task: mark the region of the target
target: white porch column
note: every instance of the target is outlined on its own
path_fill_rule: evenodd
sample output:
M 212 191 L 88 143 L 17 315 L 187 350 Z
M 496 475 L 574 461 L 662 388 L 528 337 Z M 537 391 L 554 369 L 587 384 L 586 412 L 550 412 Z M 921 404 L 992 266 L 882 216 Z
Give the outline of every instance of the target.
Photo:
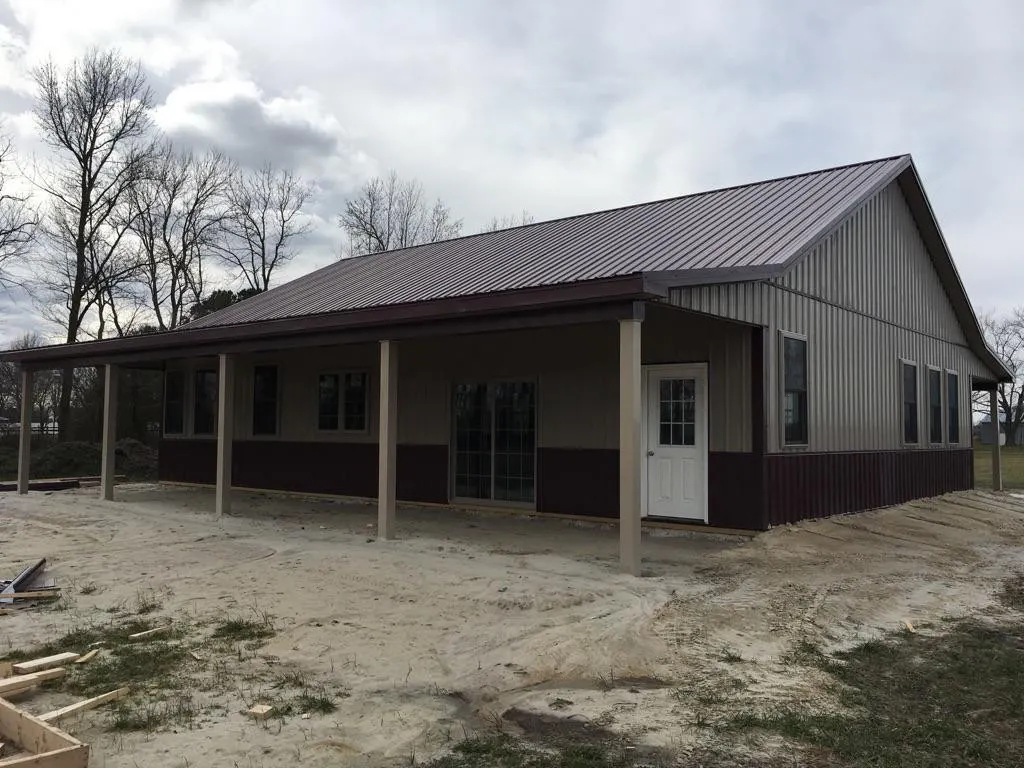
M 998 390 L 994 389 L 990 391 L 990 417 L 993 430 L 992 471 L 992 477 L 993 489 L 997 491 L 1003 490 L 1001 467 L 1000 432 L 999 423 Z
M 115 454 L 118 399 L 118 366 L 107 364 L 105 368 L 103 424 L 101 457 L 101 484 L 100 499 L 108 501 L 113 499 L 115 475 Z
M 380 342 L 379 447 L 378 529 L 378 536 L 383 539 L 391 539 L 395 538 L 396 512 L 396 479 L 398 350 L 396 342 L 384 339 Z
M 632 318 L 620 320 L 619 360 L 619 430 L 620 536 L 620 570 L 638 577 L 641 572 L 641 473 L 642 468 L 641 449 L 641 319 Z
M 32 414 L 33 386 L 33 375 L 31 370 L 22 367 L 20 371 L 21 397 L 21 418 L 19 440 L 19 452 L 17 489 L 19 494 L 27 494 L 29 486 L 30 459 L 32 426 L 31 418 Z
M 216 480 L 216 513 L 219 517 L 229 512 L 231 503 L 232 463 L 232 451 L 234 420 L 234 379 L 235 359 L 233 355 L 219 354 L 218 395 L 217 469 Z

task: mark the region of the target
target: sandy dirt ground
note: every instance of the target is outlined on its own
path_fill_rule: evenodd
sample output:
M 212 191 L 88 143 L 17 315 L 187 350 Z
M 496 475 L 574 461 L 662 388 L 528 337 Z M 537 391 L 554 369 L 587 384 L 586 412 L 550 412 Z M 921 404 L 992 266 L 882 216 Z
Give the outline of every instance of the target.
M 268 662 L 301 670 L 347 694 L 331 714 L 257 724 L 243 717 L 244 683 L 223 694 L 220 709 L 186 729 L 110 734 L 100 709 L 64 723 L 67 730 L 92 745 L 92 766 L 280 766 L 395 765 L 440 754 L 455 740 L 496 727 L 516 730 L 503 713 L 523 710 L 594 722 L 644 743 L 684 751 L 704 737 L 696 724 L 722 707 L 721 686 L 735 685 L 725 705 L 755 707 L 820 693 L 814 673 L 796 674 L 787 659 L 806 642 L 834 650 L 885 632 L 985 609 L 1002 577 L 1024 567 L 1024 499 L 981 493 L 953 495 L 885 510 L 780 528 L 751 539 L 658 534 L 644 536 L 645 578 L 635 579 L 616 573 L 617 529 L 545 519 L 422 508 L 401 508 L 397 541 L 375 540 L 375 508 L 360 504 L 237 493 L 233 514 L 219 521 L 211 515 L 213 495 L 205 490 L 133 485 L 117 487 L 117 502 L 99 502 L 93 488 L 52 494 L 0 495 L 0 572 L 7 573 L 38 556 L 50 559 L 48 571 L 69 593 L 63 610 L 37 609 L 0 617 L 0 650 L 30 646 L 74 627 L 110 620 L 108 612 L 150 593 L 160 595 L 160 614 L 199 624 L 256 610 L 271 613 L 277 632 L 256 654 Z M 26 709 L 44 711 L 48 703 L 27 699 Z

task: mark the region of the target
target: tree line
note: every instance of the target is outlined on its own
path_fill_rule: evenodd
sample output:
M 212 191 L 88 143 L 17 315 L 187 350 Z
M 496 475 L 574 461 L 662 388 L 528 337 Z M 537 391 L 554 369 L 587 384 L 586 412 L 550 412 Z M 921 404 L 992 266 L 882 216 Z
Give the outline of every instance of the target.
M 51 61 L 33 71 L 35 125 L 51 153 L 27 170 L 17 160 L 13 141 L 0 129 L 0 288 L 18 285 L 28 291 L 42 316 L 66 343 L 174 329 L 196 318 L 268 289 L 281 268 L 295 257 L 314 224 L 315 185 L 293 170 L 267 163 L 255 169 L 242 166 L 223 153 L 182 147 L 160 132 L 153 119 L 154 96 L 141 63 L 112 50 L 94 49 L 62 68 Z M 345 235 L 340 257 L 357 256 L 460 236 L 464 223 L 439 199 L 429 200 L 422 183 L 391 174 L 370 179 L 348 199 L 336 222 Z M 39 380 L 39 411 L 54 414 L 62 438 L 67 437 L 76 398 L 76 375 L 95 378 L 68 368 Z M 9 365 L 0 375 L 0 417 L 13 417 L 17 379 Z M 493 218 L 485 230 L 532 222 L 525 211 L 520 217 Z M 30 333 L 15 342 L 22 347 L 45 343 L 42 333 Z

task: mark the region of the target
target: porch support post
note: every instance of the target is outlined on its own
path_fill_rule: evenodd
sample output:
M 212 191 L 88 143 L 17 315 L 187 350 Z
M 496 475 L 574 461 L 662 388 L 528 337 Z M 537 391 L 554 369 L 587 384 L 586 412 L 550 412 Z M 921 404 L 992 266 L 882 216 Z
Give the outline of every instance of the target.
M 30 459 L 32 427 L 33 375 L 31 370 L 23 366 L 20 370 L 21 400 L 18 469 L 17 489 L 19 494 L 27 494 L 29 486 Z
M 395 341 L 384 340 L 380 342 L 379 444 L 378 537 L 382 539 L 391 539 L 395 538 L 396 516 L 396 480 L 398 349 Z
M 632 318 L 620 320 L 619 359 L 619 433 L 620 539 L 620 568 L 622 572 L 637 576 L 641 575 L 641 390 L 642 386 L 641 367 L 641 330 L 643 305 L 639 305 L 640 312 L 634 314 Z
M 100 499 L 108 501 L 113 500 L 115 473 L 115 454 L 118 399 L 118 367 L 107 363 L 105 367 L 103 423 L 102 440 L 101 486 Z
M 992 477 L 993 489 L 996 491 L 1003 491 L 1003 486 L 1001 466 L 1000 430 L 999 423 L 998 389 L 995 388 L 990 391 L 990 417 L 993 430 L 992 471 Z
M 219 354 L 218 389 L 217 473 L 216 478 L 216 513 L 219 518 L 229 512 L 231 506 L 232 454 L 234 419 L 234 382 L 235 360 L 234 355 Z

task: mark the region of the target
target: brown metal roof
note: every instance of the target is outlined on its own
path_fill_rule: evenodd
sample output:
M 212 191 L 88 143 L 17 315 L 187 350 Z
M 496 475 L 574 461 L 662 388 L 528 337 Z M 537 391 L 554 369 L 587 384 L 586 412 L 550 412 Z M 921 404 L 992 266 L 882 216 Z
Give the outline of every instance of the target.
M 893 180 L 912 161 L 905 155 L 729 188 L 544 222 L 343 260 L 186 325 L 187 330 L 232 325 L 550 286 L 640 274 L 670 278 L 674 284 L 760 278 L 776 272 L 829 231 L 871 193 Z

